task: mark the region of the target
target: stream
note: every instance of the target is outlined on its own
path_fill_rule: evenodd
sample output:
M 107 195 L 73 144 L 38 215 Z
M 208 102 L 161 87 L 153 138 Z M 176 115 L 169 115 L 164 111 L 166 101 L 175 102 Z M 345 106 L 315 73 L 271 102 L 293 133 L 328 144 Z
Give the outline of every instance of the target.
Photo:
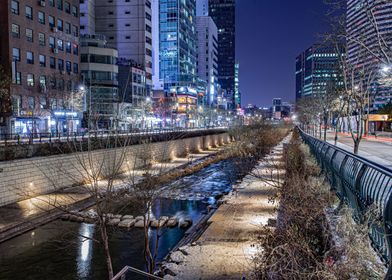
M 101 247 L 91 240 L 81 237 L 86 236 L 92 238 L 98 235 L 95 225 L 56 220 L 47 224 L 0 244 L 0 279 L 19 279 L 30 280 L 54 279 L 58 280 L 85 279 L 92 279 L 96 280 L 107 279 L 105 259 Z M 208 205 L 215 204 L 217 198 L 229 192 L 240 175 L 236 173 L 236 168 L 234 162 L 230 160 L 226 160 L 208 166 L 197 172 L 166 185 L 163 197 L 156 202 L 153 207 L 153 215 L 157 217 L 164 216 L 191 216 L 195 225 L 206 213 Z M 115 274 L 127 265 L 144 270 L 143 249 L 144 239 L 143 230 L 134 228 L 130 230 L 115 228 L 109 228 L 110 246 Z M 158 262 L 164 258 L 167 254 L 183 237 L 187 229 L 176 228 L 164 229 L 159 243 L 157 255 Z M 127 274 L 128 279 L 147 279 L 133 274 Z M 154 230 L 150 229 L 151 236 L 154 236 Z

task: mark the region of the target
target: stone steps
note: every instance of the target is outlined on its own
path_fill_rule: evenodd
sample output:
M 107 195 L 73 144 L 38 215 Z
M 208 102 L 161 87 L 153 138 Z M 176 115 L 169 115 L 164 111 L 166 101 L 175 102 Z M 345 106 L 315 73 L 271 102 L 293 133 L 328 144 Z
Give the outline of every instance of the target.
M 103 216 L 106 220 L 106 224 L 109 226 L 128 229 L 133 228 L 144 228 L 144 221 L 143 216 L 134 217 L 131 215 L 121 215 L 107 214 Z M 165 227 L 170 228 L 179 227 L 183 229 L 189 228 L 193 223 L 192 218 L 188 217 L 182 218 L 162 216 L 158 219 L 154 218 L 150 218 L 149 227 L 154 228 L 160 228 Z M 67 221 L 83 223 L 96 223 L 98 218 L 97 214 L 93 210 L 83 212 L 79 212 L 75 211 L 61 216 L 61 219 Z

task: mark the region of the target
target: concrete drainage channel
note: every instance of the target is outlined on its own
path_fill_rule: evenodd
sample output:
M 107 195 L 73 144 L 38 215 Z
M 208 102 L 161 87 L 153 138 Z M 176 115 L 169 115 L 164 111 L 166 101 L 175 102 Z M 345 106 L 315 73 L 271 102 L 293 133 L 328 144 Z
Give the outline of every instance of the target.
M 66 209 L 58 209 L 54 208 L 46 211 L 42 210 L 41 212 L 31 216 L 23 221 L 14 222 L 0 228 L 0 243 L 13 238 L 26 232 L 60 218 L 67 220 L 78 222 L 94 223 L 94 211 L 84 211 L 92 207 L 96 204 L 93 198 L 89 197 L 67 206 Z M 140 228 L 144 227 L 143 216 L 135 217 L 127 215 L 119 216 L 108 214 L 107 217 L 109 226 L 114 226 L 131 228 L 133 227 Z M 174 217 L 160 217 L 160 219 L 151 221 L 150 227 L 164 226 L 171 227 L 179 226 L 183 228 L 189 228 L 193 223 L 192 219 L 186 218 L 178 219 Z M 187 167 L 200 163 L 207 160 L 212 156 L 217 155 L 214 153 L 191 162 L 186 163 L 176 167 L 168 171 L 165 174 L 178 171 Z M 141 225 L 143 221 L 143 226 Z

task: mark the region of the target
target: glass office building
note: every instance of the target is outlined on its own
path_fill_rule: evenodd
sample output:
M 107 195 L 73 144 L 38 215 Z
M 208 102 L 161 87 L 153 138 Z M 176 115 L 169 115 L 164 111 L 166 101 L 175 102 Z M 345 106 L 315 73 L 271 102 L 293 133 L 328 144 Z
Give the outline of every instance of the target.
M 209 15 L 214 21 L 218 29 L 218 65 L 219 83 L 225 92 L 228 103 L 229 109 L 234 109 L 240 106 L 239 102 L 240 100 L 235 98 L 235 65 L 236 61 L 235 50 L 235 22 L 236 0 L 209 0 Z
M 321 95 L 327 92 L 327 86 L 338 85 L 341 81 L 341 77 L 339 74 L 339 57 L 345 53 L 343 46 L 340 51 L 336 51 L 335 47 L 324 46 L 316 44 L 307 49 L 296 58 L 296 98 L 297 100 L 303 97 L 315 95 Z
M 346 27 L 347 37 L 352 39 L 347 41 L 347 59 L 350 64 L 357 67 L 361 67 L 369 73 L 374 76 L 374 80 L 370 85 L 372 93 L 370 98 L 371 110 L 376 110 L 392 100 L 392 84 L 383 82 L 384 75 L 388 76 L 391 74 L 392 42 L 391 29 L 392 31 L 392 1 L 386 1 L 370 0 L 366 1 L 360 0 L 347 0 L 346 19 Z M 384 69 L 387 69 L 384 74 Z
M 164 87 L 166 91 L 173 87 L 183 86 L 190 87 L 196 87 L 197 67 L 197 40 L 195 24 L 196 14 L 196 0 L 159 0 L 159 41 L 160 77 L 163 81 Z

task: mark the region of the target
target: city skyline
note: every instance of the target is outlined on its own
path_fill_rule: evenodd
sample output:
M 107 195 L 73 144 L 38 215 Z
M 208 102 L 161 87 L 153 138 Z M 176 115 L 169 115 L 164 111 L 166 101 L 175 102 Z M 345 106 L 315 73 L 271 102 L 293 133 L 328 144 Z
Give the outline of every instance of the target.
M 249 104 L 255 104 L 259 106 L 269 106 L 273 98 L 281 98 L 286 101 L 291 102 L 295 101 L 295 58 L 302 51 L 317 41 L 318 37 L 327 27 L 326 13 L 328 9 L 322 0 L 316 1 L 301 0 L 295 1 L 286 0 L 282 1 L 259 1 L 255 0 L 245 1 L 237 0 L 237 38 L 237 45 L 236 56 L 240 64 L 240 91 L 242 95 L 242 106 Z M 283 9 L 282 3 L 287 6 Z

